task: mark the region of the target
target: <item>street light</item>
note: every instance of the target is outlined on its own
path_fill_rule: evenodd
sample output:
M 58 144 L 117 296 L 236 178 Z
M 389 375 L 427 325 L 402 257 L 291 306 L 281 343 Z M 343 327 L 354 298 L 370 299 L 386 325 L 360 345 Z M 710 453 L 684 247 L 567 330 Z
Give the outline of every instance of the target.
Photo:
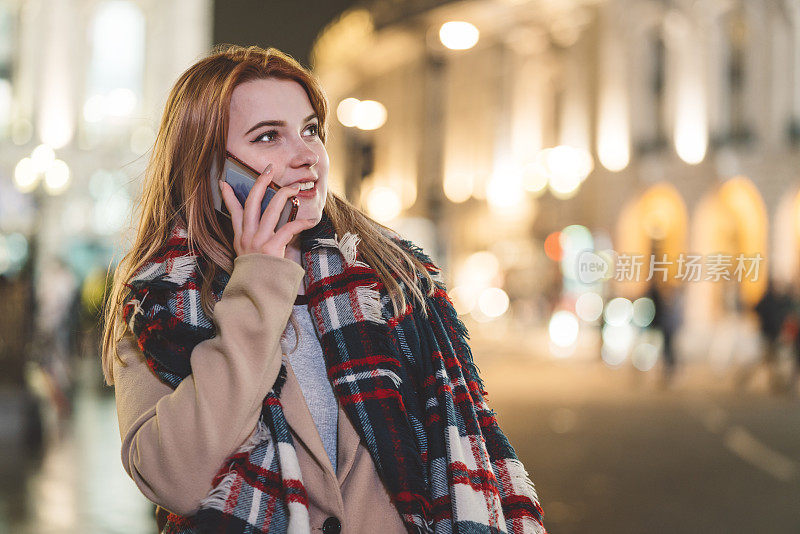
M 355 127 L 362 130 L 374 130 L 383 126 L 387 119 L 387 110 L 383 104 L 374 100 L 366 100 L 362 101 L 358 99 L 350 97 L 341 101 L 337 107 L 337 117 L 340 123 L 347 127 Z
M 440 40 L 445 47 L 452 50 L 464 50 L 469 49 L 475 46 L 479 39 L 479 30 L 473 24 L 463 21 L 451 21 L 445 23 L 440 27 L 439 34 Z
M 55 154 L 50 146 L 43 144 L 36 147 L 32 152 L 30 157 L 22 158 L 15 167 L 14 176 L 15 187 L 22 193 L 34 192 L 42 179 L 47 192 L 52 195 L 57 195 L 66 190 L 70 179 L 70 170 L 66 162 L 55 158 Z
M 578 320 L 571 312 L 564 310 L 560 310 L 553 313 L 548 324 L 548 331 L 550 339 L 557 347 L 566 348 L 575 344 L 578 338 L 580 328 Z
M 337 118 L 341 124 L 347 127 L 355 127 L 357 123 L 356 118 L 356 110 L 361 100 L 350 97 L 342 100 L 337 107 Z
M 501 316 L 508 310 L 510 300 L 507 293 L 503 289 L 496 287 L 490 287 L 481 291 L 478 300 L 478 306 L 480 311 L 486 316 L 490 318 L 496 318 Z
M 55 160 L 55 153 L 51 147 L 45 144 L 41 144 L 34 148 L 31 154 L 31 159 L 34 165 L 35 171 L 38 173 L 44 173 Z
M 363 130 L 374 130 L 379 128 L 385 124 L 387 117 L 387 112 L 385 106 L 379 102 L 374 100 L 364 100 L 359 103 L 355 110 L 356 127 Z
M 44 179 L 45 189 L 52 195 L 60 194 L 62 192 L 67 188 L 70 177 L 70 171 L 68 166 L 64 161 L 56 159 L 47 169 L 44 174 Z
M 25 193 L 33 191 L 36 187 L 38 179 L 38 174 L 32 159 L 27 157 L 20 160 L 15 167 L 14 176 L 14 181 L 15 185 L 20 192 Z
M 395 190 L 389 187 L 377 185 L 369 189 L 366 195 L 366 203 L 367 210 L 372 217 L 379 221 L 384 222 L 390 221 L 398 216 L 402 210 L 402 204 L 399 196 Z

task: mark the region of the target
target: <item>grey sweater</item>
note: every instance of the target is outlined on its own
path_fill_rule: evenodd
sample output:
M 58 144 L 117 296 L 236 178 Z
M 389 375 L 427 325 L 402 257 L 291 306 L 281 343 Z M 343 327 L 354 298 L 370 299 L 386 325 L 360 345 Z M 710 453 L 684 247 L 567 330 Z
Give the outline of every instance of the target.
M 299 342 L 297 348 L 291 352 L 294 347 L 295 335 L 291 320 L 288 322 L 285 335 L 281 340 L 281 349 L 286 353 L 321 438 L 323 445 L 335 472 L 337 471 L 337 446 L 338 404 L 329 381 L 323 353 L 314 325 L 306 304 L 294 304 L 292 313 L 299 325 Z

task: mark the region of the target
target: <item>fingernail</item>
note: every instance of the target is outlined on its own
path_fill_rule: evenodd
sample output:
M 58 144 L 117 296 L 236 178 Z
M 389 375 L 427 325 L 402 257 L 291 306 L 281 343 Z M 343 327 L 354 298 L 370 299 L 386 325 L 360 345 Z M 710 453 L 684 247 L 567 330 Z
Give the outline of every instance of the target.
M 272 163 L 269 163 L 266 167 L 264 171 L 266 173 L 271 171 L 272 167 Z

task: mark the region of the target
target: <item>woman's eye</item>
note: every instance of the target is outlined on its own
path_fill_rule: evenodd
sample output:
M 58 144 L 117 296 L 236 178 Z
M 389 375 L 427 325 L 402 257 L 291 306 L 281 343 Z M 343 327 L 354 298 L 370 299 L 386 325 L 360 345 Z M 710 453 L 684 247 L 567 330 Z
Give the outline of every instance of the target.
M 262 134 L 254 139 L 253 142 L 260 142 L 264 141 L 270 143 L 274 141 L 274 138 L 278 136 L 278 132 L 275 130 L 271 130 Z M 318 131 L 318 124 L 311 124 L 306 127 L 307 130 L 312 128 L 312 135 L 317 136 L 319 132 Z
M 272 130 L 264 133 L 257 137 L 254 141 L 256 142 L 261 141 L 264 137 L 269 136 L 277 136 L 278 131 Z M 267 142 L 272 142 L 270 141 L 269 141 Z

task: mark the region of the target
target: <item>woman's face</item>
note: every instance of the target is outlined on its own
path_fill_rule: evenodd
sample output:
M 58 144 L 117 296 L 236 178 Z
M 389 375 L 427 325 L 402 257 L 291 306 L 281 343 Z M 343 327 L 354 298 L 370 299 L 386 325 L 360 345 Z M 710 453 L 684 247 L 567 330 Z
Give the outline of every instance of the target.
M 316 180 L 315 188 L 310 191 L 313 196 L 299 195 L 300 207 L 296 217 L 320 220 L 327 193 L 327 179 L 329 164 L 327 152 L 318 134 L 319 121 L 303 87 L 295 81 L 270 78 L 249 81 L 236 86 L 231 97 L 229 126 L 227 138 L 227 150 L 258 171 L 263 171 L 270 162 L 273 166 L 272 181 L 280 187 L 300 181 Z

